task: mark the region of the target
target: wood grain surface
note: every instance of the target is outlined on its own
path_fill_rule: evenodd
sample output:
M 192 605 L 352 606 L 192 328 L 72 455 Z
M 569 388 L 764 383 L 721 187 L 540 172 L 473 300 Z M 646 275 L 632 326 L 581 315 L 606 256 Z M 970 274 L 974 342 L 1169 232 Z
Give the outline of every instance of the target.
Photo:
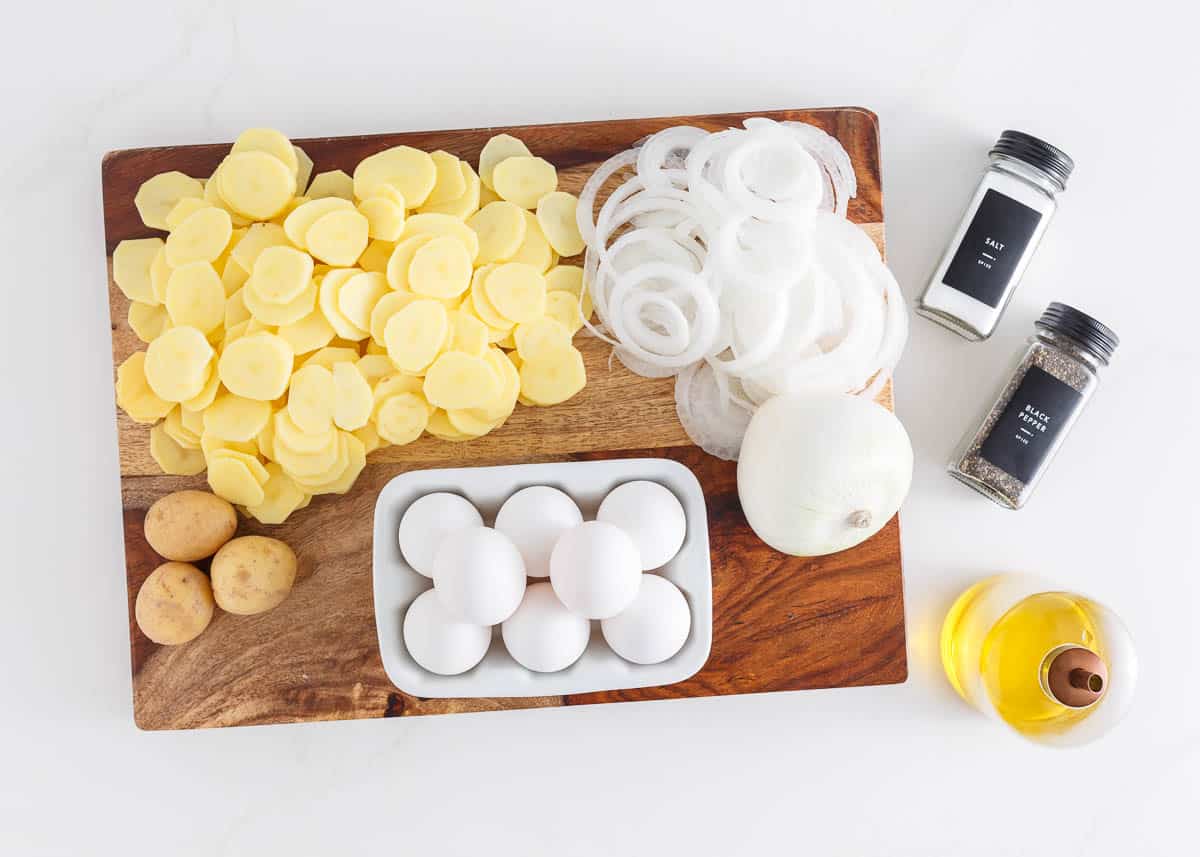
M 457 445 L 430 438 L 374 452 L 354 488 L 347 495 L 319 497 L 281 526 L 266 527 L 244 519 L 238 534 L 262 533 L 286 540 L 300 557 L 301 569 L 294 591 L 280 607 L 263 615 L 244 617 L 219 612 L 200 638 L 180 647 L 158 647 L 141 634 L 133 620 L 133 601 L 142 582 L 160 561 L 141 533 L 146 508 L 158 497 L 183 487 L 205 487 L 204 479 L 162 476 L 148 452 L 148 431 L 117 412 L 126 553 L 135 722 L 143 729 L 171 729 L 491 710 L 904 682 L 907 675 L 898 520 L 859 547 L 835 556 L 811 559 L 787 557 L 770 549 L 752 534 L 739 507 L 734 466 L 693 448 L 676 420 L 671 379 L 643 379 L 610 361 L 607 345 L 582 335 L 576 338 L 587 364 L 588 386 L 570 402 L 551 408 L 519 408 L 504 427 L 483 439 Z M 419 468 L 639 456 L 671 457 L 691 467 L 704 488 L 708 506 L 714 589 L 713 646 L 708 664 L 691 679 L 669 686 L 549 698 L 432 700 L 404 695 L 386 679 L 376 640 L 371 577 L 371 529 L 375 497 L 386 482 L 403 471 Z M 365 156 L 397 143 L 448 151 L 474 162 L 490 135 L 512 132 L 558 167 L 561 188 L 575 193 L 600 161 L 664 126 L 687 124 L 718 130 L 754 114 L 809 122 L 838 137 L 852 157 L 859 185 L 848 214 L 883 248 L 878 128 L 874 114 L 858 108 L 832 108 L 297 140 L 321 171 L 340 168 L 349 172 Z M 126 323 L 128 303 L 111 281 L 111 251 L 123 239 L 157 234 L 143 226 L 131 201 L 142 180 L 169 169 L 206 177 L 229 149 L 225 144 L 118 151 L 106 155 L 102 169 L 114 367 L 142 346 Z

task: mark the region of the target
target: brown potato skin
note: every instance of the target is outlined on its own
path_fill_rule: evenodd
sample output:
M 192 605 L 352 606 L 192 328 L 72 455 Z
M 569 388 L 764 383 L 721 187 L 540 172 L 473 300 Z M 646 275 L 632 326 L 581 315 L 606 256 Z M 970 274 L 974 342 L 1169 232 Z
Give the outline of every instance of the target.
M 240 615 L 252 615 L 268 611 L 283 601 L 291 591 L 297 572 L 297 559 L 290 547 L 277 539 L 261 536 L 243 536 L 230 541 L 223 546 L 212 560 L 211 571 L 213 592 L 217 605 L 227 612 Z
M 173 492 L 157 500 L 147 511 L 144 526 L 145 537 L 152 548 L 165 559 L 180 562 L 192 562 L 211 556 L 235 534 L 238 523 L 237 513 L 232 504 L 209 492 L 193 490 Z
M 135 617 L 138 627 L 153 642 L 163 645 L 179 645 L 195 639 L 209 625 L 214 613 L 214 598 L 208 577 L 194 565 L 178 562 L 167 562 L 157 567 L 145 580 L 138 592 L 135 604 Z

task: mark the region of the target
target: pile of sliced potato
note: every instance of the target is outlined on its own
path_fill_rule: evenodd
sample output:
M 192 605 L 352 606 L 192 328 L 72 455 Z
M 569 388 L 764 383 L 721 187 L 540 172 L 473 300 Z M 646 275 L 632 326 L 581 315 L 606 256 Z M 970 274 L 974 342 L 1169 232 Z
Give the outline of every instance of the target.
M 372 450 L 413 441 L 425 433 L 454 442 L 480 437 L 503 424 L 519 403 L 544 406 L 563 402 L 582 389 L 586 380 L 582 357 L 571 341 L 590 311 L 579 266 L 557 264 L 584 247 L 574 220 L 576 197 L 558 190 L 556 169 L 509 134 L 493 137 L 480 153 L 479 172 L 452 154 L 397 146 L 365 158 L 350 175 L 338 170 L 312 175 L 312 160 L 277 130 L 246 130 L 207 181 L 168 171 L 144 182 L 134 200 L 144 224 L 169 235 L 121 242 L 113 253 L 113 279 L 130 301 L 128 324 L 148 346 L 118 367 L 117 403 L 133 420 L 150 425 L 150 452 L 166 474 L 193 475 L 207 470 L 211 489 L 266 524 L 280 523 L 315 495 L 348 491 Z

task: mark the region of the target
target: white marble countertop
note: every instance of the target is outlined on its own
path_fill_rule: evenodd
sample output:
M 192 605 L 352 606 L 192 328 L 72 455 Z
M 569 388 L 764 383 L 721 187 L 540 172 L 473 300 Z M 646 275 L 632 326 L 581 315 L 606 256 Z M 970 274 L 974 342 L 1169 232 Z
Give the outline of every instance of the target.
M 153 2 L 26 4 L 7 10 L 0 79 L 8 117 L 0 149 L 0 235 L 6 266 L 0 387 L 3 546 L 0 854 L 366 854 L 637 854 L 1004 855 L 1177 855 L 1189 850 L 1200 795 L 1199 504 L 1197 500 L 1197 282 L 1193 263 L 1197 121 L 1189 80 L 1196 80 L 1195 13 L 1165 2 L 1116 7 L 1032 2 L 851 3 L 764 2 L 449 3 Z M 919 319 L 898 379 L 898 407 L 919 456 L 914 487 L 903 513 L 910 679 L 903 686 L 464 716 L 176 733 L 138 733 L 132 722 L 98 170 L 103 151 L 129 146 L 228 140 L 249 124 L 275 125 L 296 136 L 845 104 L 865 105 L 880 114 L 889 257 L 910 299 L 917 294 L 979 173 L 989 144 L 1003 127 L 1023 128 L 1065 147 L 1079 164 L 1058 216 L 998 334 L 987 344 L 967 344 Z M 1012 569 L 1039 572 L 1112 605 L 1135 633 L 1143 671 L 1133 711 L 1110 737 L 1079 751 L 1049 751 L 1024 744 L 957 701 L 936 663 L 936 628 L 954 594 L 981 575 Z M 1049 300 L 1071 301 L 1114 326 L 1123 343 L 1092 405 L 1026 511 L 1005 513 L 948 479 L 943 463 Z

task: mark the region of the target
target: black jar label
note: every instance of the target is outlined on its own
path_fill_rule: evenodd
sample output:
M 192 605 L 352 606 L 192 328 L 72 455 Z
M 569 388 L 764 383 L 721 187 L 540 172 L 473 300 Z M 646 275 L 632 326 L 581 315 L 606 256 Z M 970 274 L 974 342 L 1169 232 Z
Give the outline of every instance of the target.
M 1041 467 L 1082 400 L 1081 393 L 1039 367 L 1034 366 L 1029 368 L 981 447 L 980 456 L 1023 483 L 1029 483 Z
M 992 307 L 997 307 L 1041 219 L 1039 212 L 993 189 L 988 189 L 943 277 L 943 283 Z

